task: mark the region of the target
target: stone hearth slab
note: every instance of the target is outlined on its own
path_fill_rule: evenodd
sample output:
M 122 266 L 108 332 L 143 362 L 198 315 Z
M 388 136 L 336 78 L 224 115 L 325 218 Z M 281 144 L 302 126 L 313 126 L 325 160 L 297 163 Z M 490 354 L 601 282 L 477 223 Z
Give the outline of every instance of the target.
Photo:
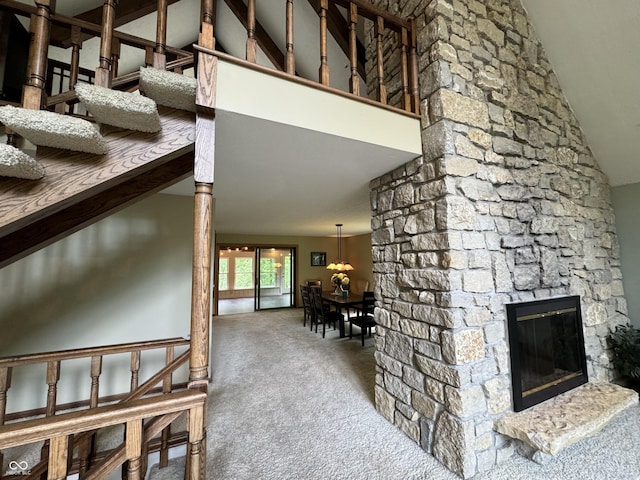
M 495 422 L 494 429 L 498 432 L 519 440 L 545 454 L 555 455 L 565 448 L 583 439 L 591 437 L 599 431 L 616 415 L 639 402 L 638 395 L 635 391 L 613 384 L 597 384 L 587 383 L 521 412 L 507 414 Z

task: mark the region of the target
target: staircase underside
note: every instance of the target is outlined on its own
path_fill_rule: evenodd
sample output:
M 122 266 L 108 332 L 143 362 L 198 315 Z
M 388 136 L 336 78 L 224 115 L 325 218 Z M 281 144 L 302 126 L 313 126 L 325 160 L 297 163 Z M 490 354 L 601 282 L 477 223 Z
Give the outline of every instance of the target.
M 9 178 L 0 178 L 0 242 L 3 246 L 0 252 L 0 268 L 64 237 L 146 196 L 153 194 L 192 174 L 195 136 L 195 113 L 158 106 L 163 130 L 154 134 L 121 129 L 104 125 L 101 131 L 109 147 L 106 155 L 95 155 L 39 146 L 36 158 L 45 168 L 45 177 L 38 181 Z

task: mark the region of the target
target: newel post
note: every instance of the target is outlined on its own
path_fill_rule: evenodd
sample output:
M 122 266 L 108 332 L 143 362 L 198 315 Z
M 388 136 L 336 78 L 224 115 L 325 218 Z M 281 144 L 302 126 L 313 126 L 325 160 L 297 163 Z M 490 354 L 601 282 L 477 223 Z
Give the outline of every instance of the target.
M 22 107 L 36 110 L 40 110 L 45 101 L 45 87 L 49 37 L 50 36 L 51 16 L 55 9 L 56 0 L 36 0 L 37 13 L 32 15 L 30 28 L 32 37 L 30 46 L 27 77 L 27 82 L 23 89 L 22 102 Z
M 206 393 L 208 382 L 209 341 L 209 328 L 211 316 L 211 273 L 212 263 L 211 254 L 213 230 L 213 203 L 212 192 L 214 176 L 215 120 L 215 100 L 217 69 L 217 58 L 207 53 L 199 52 L 197 77 L 198 83 L 196 94 L 196 134 L 194 168 L 195 191 L 194 208 L 194 247 L 192 273 L 191 341 L 189 388 L 200 390 Z

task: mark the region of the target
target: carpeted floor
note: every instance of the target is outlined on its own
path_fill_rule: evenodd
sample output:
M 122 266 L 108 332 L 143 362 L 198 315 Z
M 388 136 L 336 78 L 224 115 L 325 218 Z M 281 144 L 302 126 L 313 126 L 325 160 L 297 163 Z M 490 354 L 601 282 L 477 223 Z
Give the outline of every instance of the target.
M 440 480 L 457 478 L 377 413 L 373 405 L 373 388 L 375 373 L 372 338 L 362 348 L 358 339 L 339 339 L 336 331 L 330 331 L 325 339 L 301 326 L 301 310 L 281 310 L 264 313 L 232 315 L 214 318 L 212 382 L 210 390 L 207 465 L 207 478 L 222 480 L 274 480 L 279 479 L 316 480 L 400 480 L 411 479 Z M 513 459 L 478 477 L 482 480 L 518 480 L 523 479 L 640 480 L 640 408 L 635 407 L 617 418 L 598 435 L 568 449 L 551 462 L 542 466 L 522 458 Z M 181 461 L 172 461 L 173 465 L 160 471 L 153 468 L 149 476 L 155 480 L 181 478 Z

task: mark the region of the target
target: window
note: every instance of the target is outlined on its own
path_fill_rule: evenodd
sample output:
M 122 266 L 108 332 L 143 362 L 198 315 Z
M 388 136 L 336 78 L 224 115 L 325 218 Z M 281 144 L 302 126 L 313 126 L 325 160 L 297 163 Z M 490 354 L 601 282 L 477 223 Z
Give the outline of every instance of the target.
M 229 263 L 228 258 L 220 258 L 219 261 L 218 284 L 218 290 L 229 290 Z
M 247 257 L 240 257 L 235 259 L 235 270 L 234 289 L 246 289 L 253 288 L 253 258 Z
M 273 258 L 260 258 L 260 288 L 271 287 L 276 287 L 276 271 L 275 262 Z

